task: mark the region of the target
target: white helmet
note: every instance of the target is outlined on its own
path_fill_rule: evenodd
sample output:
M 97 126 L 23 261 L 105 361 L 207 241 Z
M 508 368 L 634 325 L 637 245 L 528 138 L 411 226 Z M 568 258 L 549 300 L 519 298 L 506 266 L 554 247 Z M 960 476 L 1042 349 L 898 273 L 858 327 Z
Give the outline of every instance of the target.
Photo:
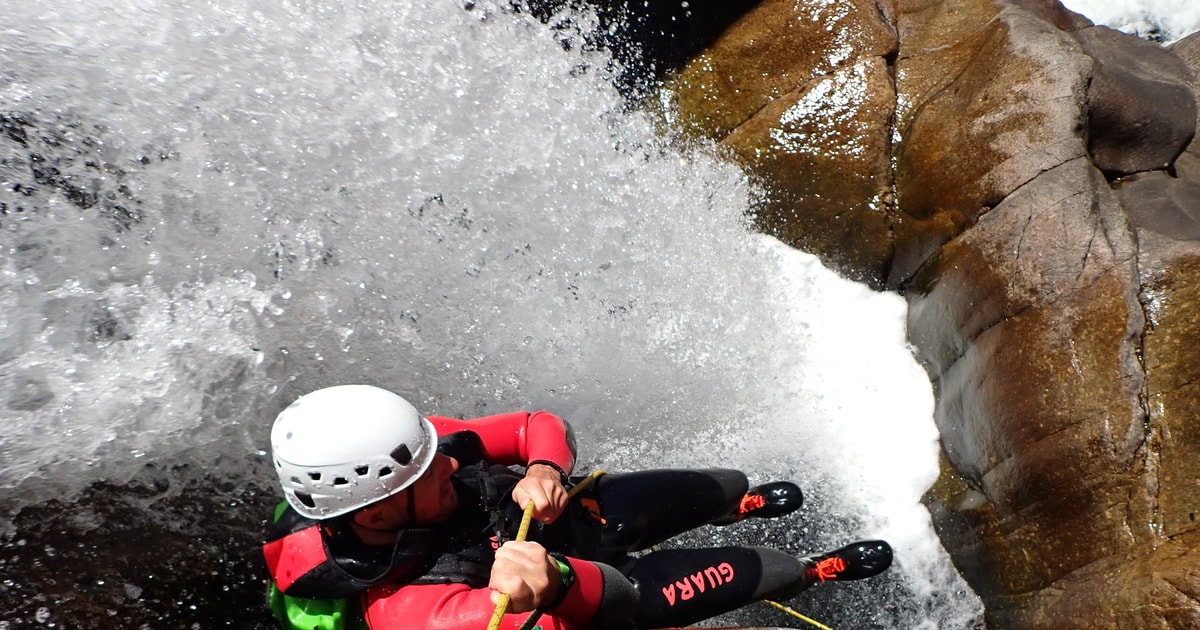
M 392 392 L 368 385 L 344 385 L 317 390 L 299 398 L 276 417 L 271 434 L 274 464 L 287 500 L 298 513 L 312 519 L 332 518 L 388 497 L 410 486 L 426 471 L 436 453 L 437 437 L 433 426 L 408 402 Z

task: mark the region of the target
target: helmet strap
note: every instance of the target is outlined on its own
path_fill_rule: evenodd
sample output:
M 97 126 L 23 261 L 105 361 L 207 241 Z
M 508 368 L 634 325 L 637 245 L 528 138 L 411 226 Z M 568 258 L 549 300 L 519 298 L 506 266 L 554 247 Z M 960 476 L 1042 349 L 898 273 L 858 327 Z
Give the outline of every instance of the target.
M 415 503 L 416 501 L 414 488 L 411 484 L 405 491 L 407 494 L 407 508 L 408 526 L 416 526 L 416 507 Z

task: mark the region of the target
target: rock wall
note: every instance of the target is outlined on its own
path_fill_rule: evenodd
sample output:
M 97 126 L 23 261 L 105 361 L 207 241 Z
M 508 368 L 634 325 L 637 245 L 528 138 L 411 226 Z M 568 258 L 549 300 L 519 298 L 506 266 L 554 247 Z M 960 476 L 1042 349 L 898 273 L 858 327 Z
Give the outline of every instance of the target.
M 679 121 L 689 133 L 715 139 L 771 190 L 756 215 L 759 227 L 811 252 L 852 278 L 905 293 L 910 304 L 909 334 L 934 384 L 946 466 L 927 500 L 939 532 L 963 574 L 986 602 L 989 625 L 1004 628 L 1135 628 L 1200 627 L 1200 431 L 1194 414 L 1200 406 L 1200 149 L 1197 143 L 1196 77 L 1200 75 L 1200 35 L 1166 48 L 1093 24 L 1051 0 L 852 0 L 840 3 L 764 0 L 670 78 Z

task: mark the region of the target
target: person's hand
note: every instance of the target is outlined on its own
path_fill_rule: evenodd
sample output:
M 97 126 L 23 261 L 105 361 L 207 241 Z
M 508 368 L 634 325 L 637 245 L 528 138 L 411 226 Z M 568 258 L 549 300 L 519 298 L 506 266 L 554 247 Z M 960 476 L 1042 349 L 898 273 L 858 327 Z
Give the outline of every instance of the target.
M 538 543 L 527 541 L 509 541 L 496 550 L 488 587 L 492 590 L 491 600 L 494 605 L 498 604 L 502 593 L 510 597 L 507 613 L 527 612 L 540 607 L 547 602 L 554 602 L 563 586 L 562 574 L 557 564 Z
M 525 477 L 517 483 L 512 493 L 513 499 L 523 510 L 531 500 L 534 505 L 533 517 L 542 522 L 551 523 L 561 515 L 568 503 L 568 495 L 562 485 L 560 473 L 552 467 L 542 464 L 534 464 L 527 469 Z

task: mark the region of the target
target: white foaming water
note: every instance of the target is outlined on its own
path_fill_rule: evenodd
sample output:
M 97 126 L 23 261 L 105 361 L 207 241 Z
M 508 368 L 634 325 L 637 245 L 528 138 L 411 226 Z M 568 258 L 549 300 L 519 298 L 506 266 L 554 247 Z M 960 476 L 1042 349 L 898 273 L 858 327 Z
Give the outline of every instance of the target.
M 1069 9 L 1086 16 L 1095 23 L 1105 25 L 1118 30 L 1144 37 L 1152 35 L 1167 43 L 1174 42 L 1200 29 L 1200 3 L 1195 0 L 1062 0 L 1062 4 Z
M 586 463 L 613 470 L 660 466 L 723 465 L 751 470 L 753 480 L 794 477 L 806 488 L 805 529 L 776 539 L 803 553 L 865 537 L 885 537 L 898 549 L 891 594 L 868 596 L 848 618 L 855 627 L 965 627 L 980 607 L 949 563 L 918 500 L 938 472 L 931 388 L 905 342 L 903 300 L 842 279 L 808 256 L 748 231 L 743 220 L 753 193 L 740 171 L 701 149 L 684 153 L 661 140 L 651 119 L 628 111 L 602 72 L 606 61 L 532 19 L 488 4 L 361 2 L 350 8 L 317 1 L 261 5 L 244 0 L 192 3 L 139 0 L 64 8 L 6 1 L 0 5 L 0 114 L 4 114 L 0 236 L 0 397 L 7 409 L 0 431 L 0 503 L 9 508 L 74 494 L 96 479 L 127 480 L 144 464 L 189 463 L 248 484 L 274 414 L 302 392 L 339 383 L 366 382 L 394 389 L 430 413 L 470 416 L 522 408 L 549 408 L 573 421 Z M 894 604 L 863 616 L 862 609 L 889 598 Z

